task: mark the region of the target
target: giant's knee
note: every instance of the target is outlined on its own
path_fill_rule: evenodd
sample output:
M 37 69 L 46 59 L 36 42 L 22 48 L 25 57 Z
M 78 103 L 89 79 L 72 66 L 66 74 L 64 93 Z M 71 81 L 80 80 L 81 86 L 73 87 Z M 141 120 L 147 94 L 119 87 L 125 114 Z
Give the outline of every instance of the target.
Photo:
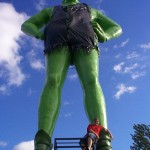
M 58 87 L 59 86 L 61 81 L 61 77 L 57 74 L 51 74 L 47 76 L 46 85 L 50 87 Z
M 88 71 L 87 73 L 86 77 L 87 75 L 86 79 L 83 84 L 85 88 L 88 87 L 93 87 L 98 85 L 99 83 L 98 78 L 94 72 L 92 72 L 89 74 L 88 75 Z

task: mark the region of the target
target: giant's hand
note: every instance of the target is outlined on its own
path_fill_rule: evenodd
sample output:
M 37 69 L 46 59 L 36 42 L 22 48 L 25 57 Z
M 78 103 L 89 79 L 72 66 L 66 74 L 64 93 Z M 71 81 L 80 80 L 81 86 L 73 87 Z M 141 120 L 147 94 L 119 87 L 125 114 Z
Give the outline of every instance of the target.
M 35 37 L 35 38 L 43 40 L 44 39 L 44 35 L 43 31 L 42 31 L 37 28 L 38 27 L 33 24 L 29 22 L 24 23 L 21 27 L 21 30 L 28 35 L 31 36 Z
M 107 41 L 107 38 L 103 30 L 99 24 L 95 21 L 94 21 L 92 22 L 91 23 L 93 28 L 95 33 L 96 33 L 97 36 L 98 34 L 98 41 L 102 43 L 103 42 Z
M 104 42 L 111 39 L 118 37 L 122 32 L 122 29 L 119 24 L 118 24 L 109 18 L 104 15 L 99 11 L 91 8 L 91 22 L 94 30 L 98 38 L 99 43 L 100 42 Z
M 48 8 L 44 9 L 40 12 L 27 20 L 22 24 L 21 29 L 25 34 L 35 37 L 35 38 L 43 40 L 44 38 L 44 34 L 42 30 L 41 31 L 42 26 L 43 28 L 47 22 L 50 21 L 53 9 L 54 8 Z

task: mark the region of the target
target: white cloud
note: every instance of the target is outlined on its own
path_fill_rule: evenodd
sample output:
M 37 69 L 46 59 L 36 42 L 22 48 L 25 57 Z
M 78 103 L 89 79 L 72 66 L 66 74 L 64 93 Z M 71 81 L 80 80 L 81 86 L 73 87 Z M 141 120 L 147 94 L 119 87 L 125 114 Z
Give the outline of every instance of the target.
M 35 4 L 36 9 L 39 11 L 41 11 L 45 6 L 46 8 L 47 2 L 46 4 L 46 0 L 38 0 Z
M 125 74 L 129 74 L 130 75 L 132 79 L 136 79 L 145 75 L 146 73 L 144 70 L 143 72 L 144 66 L 142 66 L 137 63 L 131 64 L 133 65 L 125 66 L 125 64 L 126 63 L 122 62 L 118 64 L 113 67 L 113 69 L 116 73 Z
M 113 70 L 118 73 L 122 72 L 122 67 L 124 64 L 124 62 L 122 62 L 118 64 L 113 67 Z
M 132 53 L 128 54 L 126 58 L 129 59 L 131 59 L 139 57 L 139 53 L 138 55 L 137 52 L 133 51 Z
M 0 88 L 0 93 L 5 94 L 7 93 L 8 95 L 8 89 L 7 85 L 1 85 Z
M 123 47 L 127 45 L 129 41 L 129 39 L 125 40 L 125 41 L 121 43 L 120 47 Z
M 40 61 L 42 60 L 37 59 L 39 60 L 33 60 L 31 63 L 31 67 L 35 69 L 40 70 L 45 68 L 42 62 Z
M 44 50 L 43 45 L 43 41 L 39 40 L 38 40 L 35 38 L 29 37 L 29 40 L 32 45 L 33 49 L 35 49 L 35 51 L 40 50 L 40 52 L 43 48 Z
M 125 47 L 128 43 L 130 39 L 129 38 L 124 41 L 119 45 L 114 45 L 114 49 L 115 48 Z
M 0 147 L 4 147 L 3 148 L 7 146 L 9 144 L 7 142 L 1 141 L 0 142 Z
M 18 144 L 15 146 L 14 146 L 13 150 L 34 150 L 34 141 L 33 140 L 31 141 L 22 142 Z M 53 148 L 52 150 L 54 150 Z
M 124 72 L 125 73 L 132 73 L 134 69 L 135 69 L 140 66 L 138 65 L 140 64 L 135 63 L 134 64 L 129 66 L 130 67 L 125 67 Z
M 77 73 L 75 73 L 70 75 L 69 74 L 69 79 L 72 80 L 76 80 L 78 77 Z
M 148 44 L 141 44 L 140 47 L 146 49 L 150 49 L 150 43 L 146 43 Z
M 136 79 L 142 76 L 145 76 L 146 73 L 144 72 L 136 72 L 132 74 L 131 75 L 132 79 Z
M 32 45 L 34 49 L 29 52 L 28 51 L 27 57 L 28 57 L 31 68 L 32 68 L 39 71 L 45 69 L 45 67 L 41 60 L 41 59 L 38 58 L 37 53 L 36 54 L 37 48 L 34 46 L 36 45 Z
M 15 146 L 14 146 L 13 150 L 34 150 L 34 141 L 33 140 L 31 141 L 22 142 L 18 144 Z
M 118 90 L 114 96 L 116 99 L 120 99 L 120 97 L 126 93 L 131 93 L 135 92 L 137 88 L 134 86 L 126 86 L 126 85 L 122 83 L 118 85 L 117 88 Z
M 0 77 L 2 78 L 6 78 L 6 79 L 8 86 L 14 85 L 16 86 L 20 86 L 23 82 L 25 79 L 25 75 L 22 71 L 21 66 L 20 68 L 20 63 L 22 59 L 22 57 L 19 53 L 20 47 L 19 42 L 18 42 L 23 34 L 20 29 L 22 23 L 26 20 L 27 16 L 26 14 L 22 13 L 18 13 L 15 9 L 13 5 L 8 3 L 0 3 L 0 30 L 1 28 L 0 37 L 0 66 L 4 68 L 1 69 L 5 70 L 6 74 L 2 74 Z

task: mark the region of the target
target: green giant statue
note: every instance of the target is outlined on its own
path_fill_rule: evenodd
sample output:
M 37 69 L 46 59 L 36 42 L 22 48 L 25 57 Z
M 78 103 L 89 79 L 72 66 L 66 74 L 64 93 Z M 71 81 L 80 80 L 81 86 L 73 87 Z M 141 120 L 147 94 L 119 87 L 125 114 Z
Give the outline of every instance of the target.
M 40 99 L 38 114 L 38 130 L 35 136 L 35 150 L 51 150 L 51 141 L 50 139 L 52 136 L 57 118 L 59 114 L 61 94 L 62 87 L 66 76 L 67 71 L 70 65 L 75 65 L 79 78 L 80 78 L 84 93 L 84 99 L 85 109 L 88 118 L 90 122 L 96 117 L 100 119 L 100 123 L 103 127 L 107 128 L 107 119 L 106 114 L 105 101 L 101 87 L 99 83 L 98 74 L 98 70 L 99 68 L 98 63 L 99 53 L 98 42 L 101 43 L 117 37 L 122 33 L 122 29 L 118 24 L 102 14 L 101 12 L 90 7 L 87 4 L 81 3 L 77 0 L 63 0 L 61 5 L 55 6 L 50 8 L 46 8 L 37 14 L 33 16 L 23 23 L 21 28 L 24 33 L 31 36 L 44 41 L 44 50 L 46 61 L 46 79 L 45 83 Z M 106 143 L 111 144 L 107 142 L 107 140 Z

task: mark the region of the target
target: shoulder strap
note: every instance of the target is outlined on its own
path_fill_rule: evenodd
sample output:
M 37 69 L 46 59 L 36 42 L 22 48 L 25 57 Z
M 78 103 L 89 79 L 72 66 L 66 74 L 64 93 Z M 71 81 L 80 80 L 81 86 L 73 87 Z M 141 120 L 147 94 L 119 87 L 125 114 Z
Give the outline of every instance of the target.
M 56 12 L 61 10 L 62 8 L 62 6 L 61 5 L 58 5 L 54 6 L 52 14 L 52 18 Z
M 88 12 L 91 14 L 91 8 L 89 7 L 90 6 L 85 3 L 80 3 L 87 7 Z

